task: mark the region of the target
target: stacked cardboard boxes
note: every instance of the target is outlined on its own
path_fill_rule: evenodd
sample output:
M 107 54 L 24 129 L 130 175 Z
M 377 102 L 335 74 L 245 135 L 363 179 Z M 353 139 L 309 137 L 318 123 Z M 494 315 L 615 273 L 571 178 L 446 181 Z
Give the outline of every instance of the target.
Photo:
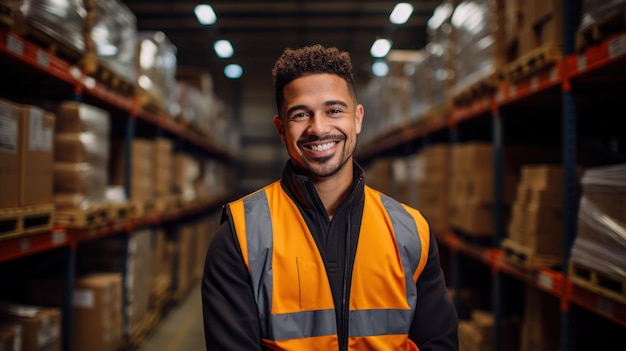
M 11 323 L 0 321 L 0 350 L 9 351 L 22 351 L 22 326 L 17 323 Z
M 153 184 L 154 174 L 153 166 L 154 152 L 154 145 L 151 140 L 143 138 L 133 138 L 130 144 L 130 182 L 129 187 L 131 200 L 140 202 L 146 200 L 154 199 L 154 188 Z M 111 185 L 124 186 L 126 177 L 126 145 L 124 141 L 115 141 L 112 145 L 111 152 L 112 156 L 110 165 L 111 175 Z
M 368 165 L 365 171 L 365 181 L 367 185 L 385 194 L 391 195 L 392 191 L 392 187 L 393 171 L 392 160 L 387 158 L 378 158 Z
M 451 176 L 449 193 L 450 226 L 460 230 L 469 235 L 479 237 L 491 236 L 493 232 L 492 219 L 493 191 L 493 145 L 486 143 L 475 142 L 453 145 L 451 152 Z
M 470 320 L 464 321 L 459 321 L 458 333 L 459 341 L 459 351 L 465 351 L 493 350 L 494 321 L 493 314 L 487 311 L 481 310 L 472 310 Z
M 626 279 L 626 262 L 624 255 L 626 248 L 626 163 L 609 166 L 595 167 L 585 170 L 581 181 L 582 185 L 582 195 L 578 213 L 577 234 L 572 247 L 570 266 L 570 277 L 574 283 L 584 286 L 600 293 L 605 296 L 622 302 L 626 301 L 624 293 L 624 283 Z
M 548 294 L 530 285 L 526 285 L 526 290 L 521 333 L 521 344 L 520 351 L 532 351 L 537 350 L 554 351 L 559 350 L 559 342 L 560 318 L 561 314 L 558 299 L 554 296 Z
M 0 208 L 7 208 L 48 204 L 52 204 L 53 200 L 52 192 L 53 186 L 53 134 L 55 126 L 56 116 L 38 107 L 27 105 L 20 105 L 4 100 L 0 100 Z
M 20 184 L 20 135 L 19 129 L 20 121 L 19 109 L 13 103 L 4 100 L 0 100 L 0 208 L 10 208 L 19 206 L 20 187 L 15 185 Z
M 21 351 L 60 351 L 62 342 L 61 331 L 61 309 L 3 302 L 0 305 L 0 323 L 7 323 L 20 325 L 21 331 Z
M 124 332 L 128 335 L 137 328 L 147 314 L 149 309 L 153 262 L 151 243 L 151 228 L 132 232 L 128 242 L 128 247 L 124 248 L 124 243 L 120 238 L 110 237 L 94 242 L 88 242 L 83 245 L 77 256 L 78 273 L 86 275 L 95 272 L 122 273 L 125 263 L 126 275 L 124 285 L 127 289 L 127 298 L 124 311 L 128 324 L 124 325 Z
M 509 245 L 514 251 L 516 247 L 521 247 L 528 256 L 553 258 L 552 263 L 557 262 L 562 255 L 562 227 L 563 223 L 562 216 L 563 196 L 562 187 L 563 171 L 561 165 L 534 165 L 523 167 L 521 179 L 517 187 L 517 195 L 512 207 L 512 215 L 508 230 L 508 238 L 503 242 L 503 246 Z
M 172 175 L 173 157 L 172 152 L 173 148 L 173 144 L 171 140 L 166 138 L 155 138 L 154 142 L 153 163 L 153 176 L 154 192 L 157 197 L 166 196 L 170 195 L 172 191 Z
M 73 299 L 71 345 L 72 350 L 116 351 L 121 344 L 123 319 L 122 314 L 122 278 L 120 273 L 93 273 L 77 279 L 73 292 Z
M 65 102 L 60 104 L 57 110 L 58 119 L 54 136 L 55 151 L 54 156 L 54 185 L 55 203 L 58 209 L 66 210 L 81 209 L 86 209 L 94 205 L 101 204 L 106 200 L 106 189 L 108 181 L 107 168 L 109 160 L 109 132 L 110 128 L 109 113 L 97 107 L 77 102 Z
M 421 169 L 418 173 L 417 180 L 417 199 L 416 208 L 421 211 L 431 226 L 431 231 L 442 234 L 448 229 L 448 191 L 450 179 L 450 146 L 443 144 L 428 146 L 418 154 L 419 161 L 417 167 Z
M 190 203 L 198 199 L 198 196 L 196 187 L 196 183 L 200 175 L 200 166 L 197 160 L 189 154 L 182 152 L 178 152 L 174 156 L 173 181 L 176 193 L 181 195 L 183 202 Z
M 544 53 L 555 53 L 559 52 L 562 45 L 562 15 L 563 11 L 562 0 L 548 0 L 544 1 L 534 0 L 530 1 L 510 0 L 504 0 L 505 14 L 504 31 L 506 50 L 506 58 L 507 62 L 512 62 L 523 56 L 533 52 L 539 49 L 547 50 L 552 48 L 557 50 L 551 51 L 547 51 Z

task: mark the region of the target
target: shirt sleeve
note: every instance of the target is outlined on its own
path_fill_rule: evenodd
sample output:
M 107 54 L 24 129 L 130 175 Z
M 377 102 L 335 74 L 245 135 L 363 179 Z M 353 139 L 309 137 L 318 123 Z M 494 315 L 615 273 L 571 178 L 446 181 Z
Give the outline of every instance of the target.
M 418 345 L 421 351 L 439 351 L 458 350 L 458 316 L 454 305 L 446 289 L 443 272 L 441 268 L 438 247 L 434 236 L 431 232 L 429 255 L 427 263 L 416 284 L 418 297 L 415 313 L 409 334 L 409 338 Z
M 261 350 L 260 328 L 257 313 L 257 308 L 249 278 L 248 272 L 241 255 L 239 246 L 234 237 L 229 221 L 224 221 L 218 229 L 209 247 L 206 257 L 201 289 L 205 338 L 207 350 Z

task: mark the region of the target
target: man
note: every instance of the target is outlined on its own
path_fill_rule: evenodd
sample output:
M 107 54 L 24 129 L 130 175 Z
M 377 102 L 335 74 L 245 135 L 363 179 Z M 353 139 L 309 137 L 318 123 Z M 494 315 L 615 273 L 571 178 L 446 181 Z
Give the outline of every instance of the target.
M 349 53 L 316 45 L 295 50 L 286 49 L 273 68 L 278 113 L 274 118 L 274 125 L 290 156 L 280 180 L 225 207 L 224 218 L 208 251 L 202 285 L 202 296 L 207 350 L 458 350 L 456 311 L 446 291 L 435 240 L 420 213 L 364 185 L 364 173 L 353 158 L 364 115 L 363 106 L 357 103 Z

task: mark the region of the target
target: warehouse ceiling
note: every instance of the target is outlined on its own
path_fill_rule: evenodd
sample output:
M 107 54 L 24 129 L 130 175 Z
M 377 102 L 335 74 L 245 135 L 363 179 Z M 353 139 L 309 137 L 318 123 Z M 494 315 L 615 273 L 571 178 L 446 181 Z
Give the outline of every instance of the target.
M 194 7 L 200 2 L 163 0 L 125 0 L 123 1 L 136 16 L 139 30 L 162 31 L 177 48 L 178 65 L 204 67 L 211 72 L 214 82 L 214 89 L 219 97 L 226 98 L 233 90 L 235 83 L 224 77 L 223 70 L 228 63 L 239 63 L 243 68 L 243 77 L 235 84 L 246 89 L 272 89 L 271 68 L 286 46 L 294 48 L 318 43 L 328 46 L 335 46 L 351 53 L 357 82 L 363 82 L 370 78 L 370 69 L 373 59 L 369 53 L 371 44 L 379 37 L 388 38 L 393 41 L 393 49 L 414 50 L 423 48 L 426 42 L 426 24 L 434 9 L 441 1 L 435 0 L 412 1 L 414 12 L 407 23 L 400 25 L 390 23 L 389 16 L 397 1 L 368 0 L 266 1 L 219 0 L 204 2 L 211 5 L 217 15 L 217 22 L 210 26 L 202 26 L 194 16 Z M 235 52 L 232 58 L 219 59 L 213 49 L 213 43 L 220 39 L 227 39 L 232 43 Z

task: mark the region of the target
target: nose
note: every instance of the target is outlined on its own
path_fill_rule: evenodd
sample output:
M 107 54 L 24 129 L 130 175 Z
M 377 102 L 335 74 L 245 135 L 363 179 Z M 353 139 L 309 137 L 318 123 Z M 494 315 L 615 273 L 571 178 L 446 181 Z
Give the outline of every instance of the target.
M 308 124 L 307 132 L 311 135 L 323 136 L 329 133 L 330 125 L 327 120 L 321 113 L 314 113 L 312 117 L 309 120 L 309 126 Z

